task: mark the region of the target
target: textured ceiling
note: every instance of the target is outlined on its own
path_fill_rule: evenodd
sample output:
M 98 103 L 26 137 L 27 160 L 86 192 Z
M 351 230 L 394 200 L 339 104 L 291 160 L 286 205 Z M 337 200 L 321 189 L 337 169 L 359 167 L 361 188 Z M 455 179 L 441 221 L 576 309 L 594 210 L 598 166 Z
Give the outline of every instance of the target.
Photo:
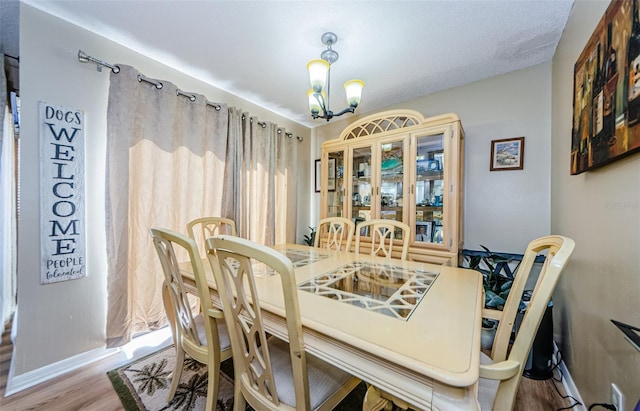
M 366 84 L 359 113 L 375 112 L 386 106 L 551 60 L 573 5 L 573 0 L 335 1 L 184 1 L 130 0 L 124 1 L 24 0 L 28 4 L 92 31 L 222 89 L 310 127 L 324 124 L 324 120 L 310 120 L 305 92 L 309 88 L 306 67 L 307 61 L 318 57 L 324 48 L 320 40 L 322 33 L 333 30 L 339 37 L 334 49 L 340 53 L 340 58 L 332 67 L 331 110 L 338 112 L 347 105 L 341 85 L 350 78 L 361 78 Z M 102 58 L 89 50 L 83 50 L 96 58 Z

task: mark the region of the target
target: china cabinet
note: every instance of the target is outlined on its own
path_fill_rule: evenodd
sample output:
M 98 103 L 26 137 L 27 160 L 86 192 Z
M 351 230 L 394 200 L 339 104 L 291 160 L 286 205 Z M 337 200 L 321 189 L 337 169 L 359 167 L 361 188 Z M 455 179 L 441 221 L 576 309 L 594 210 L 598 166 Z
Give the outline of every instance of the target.
M 321 218 L 334 217 L 346 217 L 357 223 L 361 221 L 380 218 L 401 221 L 411 227 L 409 259 L 456 265 L 458 251 L 462 249 L 463 131 L 459 118 L 454 114 L 448 114 L 426 118 L 418 112 L 409 110 L 393 110 L 368 116 L 348 126 L 337 139 L 323 142 L 321 161 Z

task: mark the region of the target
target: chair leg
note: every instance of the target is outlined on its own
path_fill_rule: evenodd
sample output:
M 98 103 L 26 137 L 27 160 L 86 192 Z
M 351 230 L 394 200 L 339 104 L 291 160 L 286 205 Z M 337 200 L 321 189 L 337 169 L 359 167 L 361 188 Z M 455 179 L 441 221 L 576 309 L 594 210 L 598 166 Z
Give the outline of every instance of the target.
M 176 358 L 174 368 L 172 375 L 172 379 L 170 389 L 167 397 L 167 401 L 171 402 L 174 397 L 176 391 L 181 377 L 182 370 L 184 366 L 184 362 L 185 356 L 184 350 L 178 344 L 175 345 L 176 353 Z
M 240 386 L 241 383 L 236 378 L 234 386 L 234 411 L 245 411 L 246 409 L 246 401 L 242 393 Z
M 368 386 L 363 402 L 362 411 L 379 411 L 383 410 L 387 411 L 391 411 L 393 407 L 393 403 L 390 401 L 380 396 L 379 390 L 372 385 L 368 385 Z
M 218 397 L 220 368 L 220 363 L 217 361 L 213 361 L 213 364 L 208 364 L 208 386 L 206 407 L 205 410 L 208 411 L 215 411 Z

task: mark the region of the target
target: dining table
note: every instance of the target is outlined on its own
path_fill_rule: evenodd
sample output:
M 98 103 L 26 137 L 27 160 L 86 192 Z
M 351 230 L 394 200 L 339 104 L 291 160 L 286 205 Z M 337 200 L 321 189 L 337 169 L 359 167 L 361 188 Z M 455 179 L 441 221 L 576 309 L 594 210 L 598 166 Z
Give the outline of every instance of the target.
M 478 410 L 477 387 L 479 374 L 482 307 L 484 302 L 482 276 L 478 271 L 450 266 L 392 259 L 364 254 L 336 251 L 294 244 L 283 244 L 273 247 L 289 258 L 294 264 L 305 350 L 309 353 L 351 374 L 418 409 L 427 410 Z M 287 339 L 284 304 L 280 280 L 277 274 L 261 265 L 255 265 L 254 274 L 266 330 L 275 337 Z M 203 263 L 214 304 L 220 305 L 209 261 Z M 186 290 L 197 294 L 193 275 L 186 267 L 182 272 Z

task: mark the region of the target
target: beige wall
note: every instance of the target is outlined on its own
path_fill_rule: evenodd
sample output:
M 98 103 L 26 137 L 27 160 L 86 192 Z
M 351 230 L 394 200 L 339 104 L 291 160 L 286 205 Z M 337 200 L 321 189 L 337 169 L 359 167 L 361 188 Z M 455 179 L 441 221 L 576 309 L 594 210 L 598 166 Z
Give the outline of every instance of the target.
M 529 239 L 552 232 L 568 235 L 576 240 L 576 252 L 554 297 L 555 335 L 577 386 L 586 403 L 609 401 L 609 382 L 618 383 L 626 396 L 629 410 L 640 395 L 640 356 L 609 323 L 610 317 L 640 326 L 640 311 L 637 304 L 640 288 L 640 154 L 579 176 L 569 176 L 569 155 L 573 64 L 609 2 L 577 1 L 552 64 L 545 64 L 389 107 L 414 109 L 430 116 L 452 111 L 460 115 L 466 134 L 465 248 L 477 248 L 479 243 L 500 251 L 521 252 Z M 19 256 L 20 309 L 13 371 L 18 375 L 104 345 L 106 271 L 104 227 L 104 158 L 108 73 L 98 73 L 93 65 L 77 63 L 77 49 L 110 62 L 131 64 L 150 77 L 166 79 L 187 90 L 205 94 L 211 101 L 223 101 L 241 107 L 265 120 L 275 121 L 305 138 L 300 154 L 308 163 L 300 177 L 306 187 L 313 187 L 312 159 L 318 158 L 321 141 L 336 137 L 345 126 L 359 116 L 349 116 L 311 131 L 305 128 L 141 56 L 129 50 L 27 6 L 21 4 L 22 181 Z M 38 152 L 36 122 L 38 100 L 85 110 L 87 122 L 87 216 L 90 220 L 88 239 L 88 276 L 84 279 L 40 286 L 38 259 L 39 229 Z M 525 171 L 488 172 L 490 139 L 526 136 Z M 309 221 L 316 221 L 319 195 L 306 188 L 300 190 L 299 238 L 305 233 Z
M 308 194 L 310 129 L 293 122 L 144 57 L 107 39 L 97 36 L 57 18 L 51 16 L 21 3 L 20 33 L 22 125 L 21 132 L 21 212 L 19 224 L 18 265 L 18 299 L 17 336 L 13 358 L 13 377 L 103 346 L 105 342 L 106 300 L 106 251 L 104 205 L 104 180 L 106 137 L 106 114 L 109 80 L 109 70 L 98 73 L 94 64 L 80 64 L 77 59 L 78 48 L 106 62 L 127 64 L 135 67 L 149 77 L 171 81 L 182 89 L 203 94 L 211 101 L 223 102 L 243 109 L 263 120 L 275 122 L 305 139 L 300 145 L 299 156 L 301 165 L 300 216 L 305 225 L 308 218 Z M 86 160 L 87 276 L 81 279 L 40 286 L 39 247 L 41 232 L 39 226 L 39 177 L 37 119 L 38 100 L 85 111 Z
M 495 251 L 522 253 L 531 239 L 550 233 L 550 126 L 551 64 L 547 63 L 466 85 L 388 107 L 384 109 L 412 109 L 429 116 L 452 112 L 459 115 L 465 132 L 464 248 L 479 250 L 481 244 Z M 525 136 L 524 170 L 489 172 L 491 139 Z M 314 129 L 315 137 L 312 149 L 312 156 L 320 157 L 320 146 L 323 141 L 338 137 L 343 128 L 360 117 L 350 116 L 343 120 Z M 363 100 L 367 100 L 365 88 Z
M 632 410 L 640 398 L 640 353 L 628 343 L 609 320 L 613 318 L 640 327 L 640 158 L 638 153 L 597 170 L 576 176 L 569 175 L 572 116 L 573 66 L 609 3 L 605 1 L 576 1 L 553 61 L 551 231 L 564 234 L 576 239 L 576 247 L 572 260 L 560 283 L 554 299 L 554 314 L 556 338 L 572 376 L 585 403 L 610 402 L 610 382 L 619 385 L 626 397 L 626 410 Z

